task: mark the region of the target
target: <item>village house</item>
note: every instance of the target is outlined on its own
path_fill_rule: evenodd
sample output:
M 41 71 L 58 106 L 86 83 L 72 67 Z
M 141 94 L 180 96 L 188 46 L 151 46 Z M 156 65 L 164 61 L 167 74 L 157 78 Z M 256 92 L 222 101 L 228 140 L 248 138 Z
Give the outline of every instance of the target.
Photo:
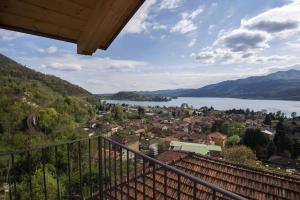
M 221 146 L 222 148 L 225 147 L 225 143 L 227 138 L 227 136 L 219 132 L 214 132 L 207 135 L 207 140 L 209 144 L 212 144 Z
M 171 141 L 170 146 L 170 150 L 183 151 L 190 152 L 203 155 L 207 155 L 210 154 L 211 150 L 213 152 L 221 152 L 222 150 L 220 146 L 215 145 L 211 145 L 192 143 L 175 141 Z
M 139 151 L 140 142 L 139 141 L 139 137 L 135 136 L 136 135 L 120 136 L 114 135 L 110 138 L 113 140 L 130 148 L 136 151 Z M 124 148 L 122 151 L 122 157 L 124 160 L 127 159 L 127 152 Z M 133 158 L 133 154 L 131 153 L 130 152 L 129 158 Z

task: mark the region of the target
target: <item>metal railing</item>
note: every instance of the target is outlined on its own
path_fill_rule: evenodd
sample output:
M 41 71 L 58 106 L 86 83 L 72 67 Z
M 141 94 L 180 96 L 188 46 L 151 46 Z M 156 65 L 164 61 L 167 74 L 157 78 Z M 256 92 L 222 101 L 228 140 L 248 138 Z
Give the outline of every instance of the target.
M 0 199 L 98 199 L 102 200 L 107 199 L 192 199 L 202 199 L 204 194 L 209 199 L 229 199 L 244 200 L 244 198 L 214 185 L 206 182 L 196 177 L 125 146 L 110 139 L 99 136 L 95 136 L 41 147 L 0 153 L 0 174 L 2 178 L 0 183 L 6 188 L 4 192 L 0 193 Z M 193 191 L 186 191 L 189 189 Z

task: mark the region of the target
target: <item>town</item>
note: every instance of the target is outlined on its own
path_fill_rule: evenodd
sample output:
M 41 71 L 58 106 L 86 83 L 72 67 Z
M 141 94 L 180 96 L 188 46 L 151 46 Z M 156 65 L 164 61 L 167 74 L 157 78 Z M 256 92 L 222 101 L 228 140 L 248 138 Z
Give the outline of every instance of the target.
M 200 154 L 206 156 L 211 156 L 239 163 L 247 164 L 254 167 L 269 171 L 274 171 L 293 174 L 299 174 L 300 166 L 299 156 L 300 154 L 300 118 L 296 117 L 296 113 L 292 113 L 292 117 L 287 118 L 282 112 L 272 113 L 268 113 L 265 111 L 254 112 L 249 110 L 236 109 L 224 111 L 216 110 L 211 107 L 203 107 L 199 109 L 194 109 L 187 104 L 183 104 L 179 107 L 145 107 L 130 105 L 116 105 L 100 101 L 97 106 L 97 111 L 95 116 L 84 129 L 91 136 L 98 134 L 112 139 L 133 149 L 154 157 L 168 150 L 178 150 Z M 244 156 L 241 148 L 247 148 Z

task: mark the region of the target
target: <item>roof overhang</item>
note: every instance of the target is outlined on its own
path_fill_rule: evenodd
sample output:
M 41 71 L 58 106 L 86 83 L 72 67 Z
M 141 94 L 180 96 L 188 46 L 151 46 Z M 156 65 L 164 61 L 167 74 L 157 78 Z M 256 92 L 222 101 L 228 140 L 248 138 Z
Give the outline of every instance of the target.
M 91 55 L 98 49 L 106 50 L 127 23 L 143 3 L 145 0 L 59 0 L 0 0 L 0 27 L 5 29 L 27 33 L 74 43 L 77 43 L 77 52 L 80 54 Z

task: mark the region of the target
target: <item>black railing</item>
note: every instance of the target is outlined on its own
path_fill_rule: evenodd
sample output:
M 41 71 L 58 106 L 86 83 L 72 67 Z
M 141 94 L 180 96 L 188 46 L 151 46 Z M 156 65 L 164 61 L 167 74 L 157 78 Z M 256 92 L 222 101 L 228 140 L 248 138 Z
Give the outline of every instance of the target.
M 215 186 L 196 177 L 125 146 L 114 141 L 100 136 L 85 138 L 52 145 L 48 145 L 38 148 L 15 150 L 17 151 L 0 153 L 0 169 L 4 191 L 0 192 L 0 199 L 98 199 L 102 200 L 107 199 L 191 199 L 235 199 L 239 200 L 246 199 L 235 194 Z

